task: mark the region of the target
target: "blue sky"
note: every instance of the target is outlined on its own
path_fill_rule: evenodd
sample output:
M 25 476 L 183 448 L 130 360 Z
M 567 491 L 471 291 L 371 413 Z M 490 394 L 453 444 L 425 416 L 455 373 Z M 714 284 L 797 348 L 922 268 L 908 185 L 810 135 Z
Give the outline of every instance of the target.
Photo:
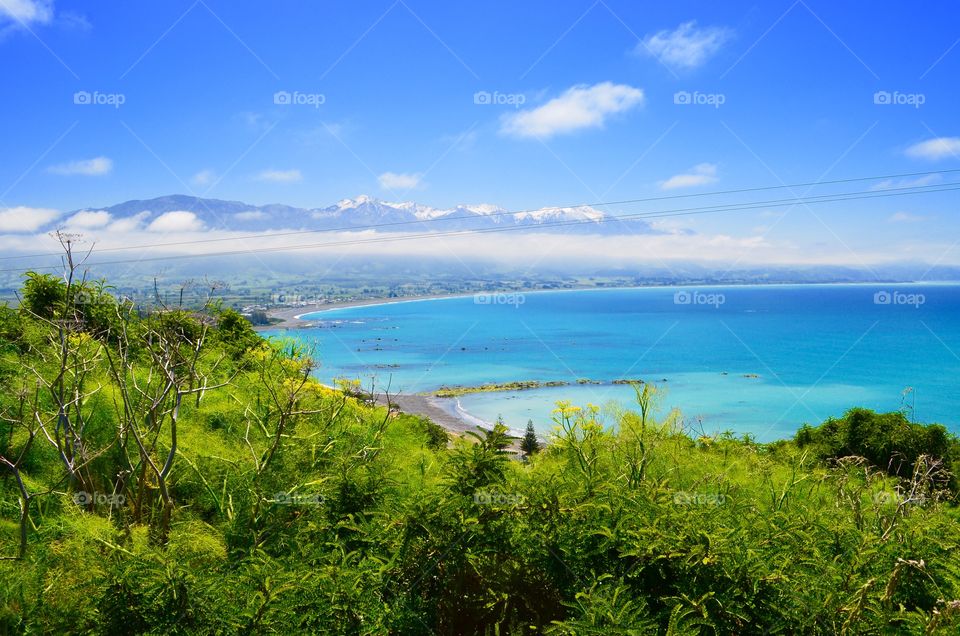
M 37 208 L 66 211 L 173 193 L 319 207 L 362 192 L 390 200 L 411 199 L 439 207 L 486 202 L 516 209 L 960 167 L 960 86 L 960 10 L 948 3 L 884 2 L 882 12 L 874 2 L 522 2 L 230 2 L 211 0 L 136 3 L 0 0 L 0 57 L 4 98 L 0 103 L 4 155 L 0 167 L 0 227 L 4 210 Z M 959 230 L 954 192 L 799 210 L 782 219 L 773 211 L 672 221 L 701 233 L 748 238 L 775 229 L 780 239 L 833 249 L 904 250 L 904 254 L 926 254 Z

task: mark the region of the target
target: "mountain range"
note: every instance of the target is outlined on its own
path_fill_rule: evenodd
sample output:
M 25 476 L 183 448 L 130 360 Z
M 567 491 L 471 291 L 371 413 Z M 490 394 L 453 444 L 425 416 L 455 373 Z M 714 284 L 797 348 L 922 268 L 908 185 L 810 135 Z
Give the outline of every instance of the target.
M 389 232 L 438 232 L 506 228 L 579 234 L 647 234 L 659 233 L 646 222 L 638 219 L 619 219 L 613 215 L 589 206 L 550 208 L 512 212 L 492 204 L 461 205 L 451 208 L 436 208 L 414 202 L 387 202 L 365 195 L 344 199 L 330 206 L 319 208 L 302 208 L 279 204 L 255 205 L 240 202 L 181 195 L 170 195 L 146 200 L 133 200 L 100 209 L 77 210 L 70 215 L 86 214 L 88 218 L 93 214 L 107 212 L 109 217 L 101 214 L 99 218 L 112 223 L 127 220 L 147 226 L 164 215 L 176 212 L 187 212 L 196 216 L 196 228 L 242 231 L 266 231 L 282 229 L 293 229 L 358 231 L 368 229 Z

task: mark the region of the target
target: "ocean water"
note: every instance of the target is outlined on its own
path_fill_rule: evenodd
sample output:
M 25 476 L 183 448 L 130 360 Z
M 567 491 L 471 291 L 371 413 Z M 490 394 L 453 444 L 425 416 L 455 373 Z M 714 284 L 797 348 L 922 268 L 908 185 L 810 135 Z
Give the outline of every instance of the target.
M 529 380 L 570 382 L 572 386 L 462 396 L 459 407 L 486 422 L 502 416 L 511 428 L 522 428 L 530 419 L 541 432 L 552 427 L 551 414 L 557 399 L 582 404 L 631 403 L 634 391 L 628 386 L 610 384 L 615 379 L 643 379 L 661 387 L 660 413 L 678 408 L 687 422 L 706 432 L 749 433 L 764 441 L 791 436 L 802 423 L 817 423 L 857 405 L 880 410 L 908 409 L 915 421 L 943 423 L 954 432 L 960 431 L 960 286 L 948 284 L 915 285 L 799 285 L 613 289 L 471 296 L 336 309 L 303 316 L 320 322 L 319 327 L 283 333 L 315 345 L 323 382 L 346 376 L 396 392 L 415 393 L 446 386 Z M 578 386 L 581 377 L 603 383 Z

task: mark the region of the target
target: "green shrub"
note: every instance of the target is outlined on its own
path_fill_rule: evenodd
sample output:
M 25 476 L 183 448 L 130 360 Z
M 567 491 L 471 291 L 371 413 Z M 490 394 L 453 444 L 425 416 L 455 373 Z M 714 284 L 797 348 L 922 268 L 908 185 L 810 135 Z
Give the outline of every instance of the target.
M 863 457 L 876 467 L 898 477 L 910 478 L 916 468 L 918 459 L 925 455 L 943 461 L 943 469 L 937 472 L 937 477 L 950 487 L 954 494 L 958 493 L 957 473 L 960 468 L 960 442 L 940 424 L 923 425 L 909 422 L 902 412 L 879 414 L 867 409 L 853 408 L 840 419 L 829 419 L 818 427 L 803 426 L 796 434 L 795 441 L 801 448 L 809 446 L 816 449 L 822 459 L 834 459 L 852 456 Z
M 41 274 L 34 272 L 28 272 L 21 293 L 21 310 L 38 317 L 49 319 L 57 315 L 62 311 L 66 297 L 66 285 L 62 279 L 52 274 Z

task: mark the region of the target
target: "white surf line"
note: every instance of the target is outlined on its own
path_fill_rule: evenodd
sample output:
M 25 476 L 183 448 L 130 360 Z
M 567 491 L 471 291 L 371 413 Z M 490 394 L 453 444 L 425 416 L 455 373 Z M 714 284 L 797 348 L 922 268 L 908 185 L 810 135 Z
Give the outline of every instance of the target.
M 463 408 L 460 402 L 459 398 L 455 398 L 455 408 L 456 414 L 464 420 L 482 429 L 491 430 L 494 428 L 495 424 L 482 419 L 470 413 Z M 508 434 L 513 437 L 522 437 L 525 433 L 519 430 L 508 428 Z
M 381 306 L 407 303 L 433 301 L 450 300 L 458 298 L 468 298 L 477 294 L 461 294 L 456 295 L 418 298 L 411 298 L 392 300 L 385 300 L 367 303 L 347 304 L 342 306 L 317 309 L 293 316 L 297 320 L 302 320 L 303 316 L 316 314 L 327 313 L 344 310 L 371 307 L 377 307 Z

